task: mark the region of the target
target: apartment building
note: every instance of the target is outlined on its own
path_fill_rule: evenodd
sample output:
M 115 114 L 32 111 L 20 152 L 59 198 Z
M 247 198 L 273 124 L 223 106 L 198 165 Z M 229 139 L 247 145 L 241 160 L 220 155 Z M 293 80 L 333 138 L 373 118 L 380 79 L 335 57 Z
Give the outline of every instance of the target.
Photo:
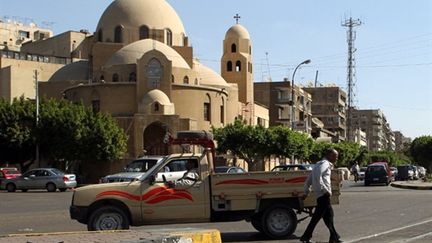
M 401 131 L 393 131 L 393 132 L 395 136 L 395 150 L 397 151 L 401 151 L 405 149 L 407 145 L 408 144 L 412 142 L 410 137 L 405 137 Z
M 346 121 L 346 101 L 347 95 L 341 88 L 336 86 L 330 87 L 304 87 L 303 90 L 312 95 L 312 101 L 311 106 L 313 119 L 314 118 L 321 120 L 324 125 L 324 128 L 335 134 L 332 138 L 333 142 L 346 141 L 346 128 L 347 130 Z
M 395 139 L 394 135 L 391 131 L 390 126 L 386 119 L 385 115 L 383 113 L 380 109 L 376 109 L 362 110 L 353 109 L 352 112 L 352 122 L 351 120 L 352 127 L 351 133 L 354 134 L 355 129 L 359 129 L 366 133 L 367 141 L 367 145 L 368 149 L 372 151 L 389 150 L 395 150 Z
M 0 21 L 0 50 L 5 50 L 19 51 L 23 43 L 47 39 L 53 36 L 53 32 L 48 29 L 38 27 L 36 24 L 32 23 L 27 24 L 11 19 L 2 18 Z
M 292 89 L 291 82 L 284 80 L 286 81 L 270 82 L 254 82 L 254 95 L 256 101 L 268 107 L 269 111 L 270 126 L 274 126 L 281 125 L 291 127 L 294 125 L 294 130 L 311 134 L 312 128 L 312 112 L 311 107 L 312 99 L 311 95 L 299 86 L 294 86 L 294 114 L 292 114 Z

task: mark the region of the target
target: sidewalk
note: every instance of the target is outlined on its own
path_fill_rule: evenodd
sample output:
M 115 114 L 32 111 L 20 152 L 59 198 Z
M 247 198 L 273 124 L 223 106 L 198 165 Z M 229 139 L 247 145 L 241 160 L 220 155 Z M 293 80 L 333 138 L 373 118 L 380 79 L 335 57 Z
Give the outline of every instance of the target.
M 207 230 L 199 229 L 186 228 L 173 232 L 174 231 L 162 230 L 143 231 L 133 230 L 111 231 L 98 231 L 90 232 L 86 231 L 80 232 L 39 233 L 29 234 L 16 234 L 0 237 L 0 242 L 15 243 L 71 243 L 94 242 L 100 243 L 105 242 L 139 243 L 217 243 L 221 243 L 220 231 L 211 229 Z
M 424 190 L 432 190 L 432 182 L 425 182 L 418 180 L 414 181 L 396 181 L 391 183 L 391 186 L 399 188 L 407 189 Z

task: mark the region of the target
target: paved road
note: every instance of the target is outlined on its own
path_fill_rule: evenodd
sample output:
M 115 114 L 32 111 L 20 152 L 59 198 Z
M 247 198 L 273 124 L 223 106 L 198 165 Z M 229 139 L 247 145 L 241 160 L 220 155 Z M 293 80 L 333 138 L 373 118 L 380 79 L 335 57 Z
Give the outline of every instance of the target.
M 349 182 L 344 184 L 341 200 L 341 204 L 334 207 L 336 216 L 336 227 L 345 241 L 352 242 L 432 242 L 432 234 L 429 230 L 432 226 L 432 190 L 410 190 L 379 186 L 365 187 L 360 183 Z M 47 193 L 42 191 L 22 193 L 8 193 L 0 191 L 0 235 L 15 233 L 55 232 L 85 230 L 85 226 L 69 219 L 68 208 L 72 196 L 72 192 L 60 193 Z M 269 242 L 258 233 L 247 222 L 233 222 L 231 223 L 197 224 L 158 226 L 146 226 L 133 229 L 138 230 L 176 229 L 189 227 L 196 228 L 216 228 L 222 232 L 222 238 L 224 242 Z M 313 239 L 324 243 L 328 238 L 328 233 L 323 223 L 319 223 Z M 298 238 L 306 227 L 308 220 L 298 225 L 295 235 L 290 239 L 275 242 L 298 242 Z

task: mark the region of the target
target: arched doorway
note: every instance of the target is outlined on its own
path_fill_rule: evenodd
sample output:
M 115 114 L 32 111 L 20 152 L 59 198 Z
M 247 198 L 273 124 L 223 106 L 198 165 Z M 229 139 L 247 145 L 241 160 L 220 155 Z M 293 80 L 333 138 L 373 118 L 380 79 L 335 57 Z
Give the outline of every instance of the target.
M 167 125 L 160 122 L 155 122 L 146 127 L 144 131 L 143 136 L 143 148 L 146 152 L 144 153 L 147 155 L 167 155 L 168 153 L 168 144 L 164 143 L 164 139 L 166 135 L 169 130 Z

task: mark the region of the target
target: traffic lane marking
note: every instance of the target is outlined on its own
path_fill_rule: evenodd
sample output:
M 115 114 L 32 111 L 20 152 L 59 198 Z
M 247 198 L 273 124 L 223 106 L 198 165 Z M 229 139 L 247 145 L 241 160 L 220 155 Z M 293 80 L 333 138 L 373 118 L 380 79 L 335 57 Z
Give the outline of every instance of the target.
M 376 238 L 400 231 L 401 231 L 418 226 L 424 225 L 425 224 L 432 223 L 432 218 L 430 218 L 423 221 L 413 224 L 401 227 L 386 231 L 371 235 L 345 241 L 343 241 L 347 243 L 356 242 L 360 242 L 366 240 L 371 240 L 374 238 Z M 429 232 L 430 227 L 428 227 L 427 230 Z M 427 235 L 423 236 L 425 237 L 429 236 Z M 411 238 L 407 239 L 405 240 L 410 240 Z

